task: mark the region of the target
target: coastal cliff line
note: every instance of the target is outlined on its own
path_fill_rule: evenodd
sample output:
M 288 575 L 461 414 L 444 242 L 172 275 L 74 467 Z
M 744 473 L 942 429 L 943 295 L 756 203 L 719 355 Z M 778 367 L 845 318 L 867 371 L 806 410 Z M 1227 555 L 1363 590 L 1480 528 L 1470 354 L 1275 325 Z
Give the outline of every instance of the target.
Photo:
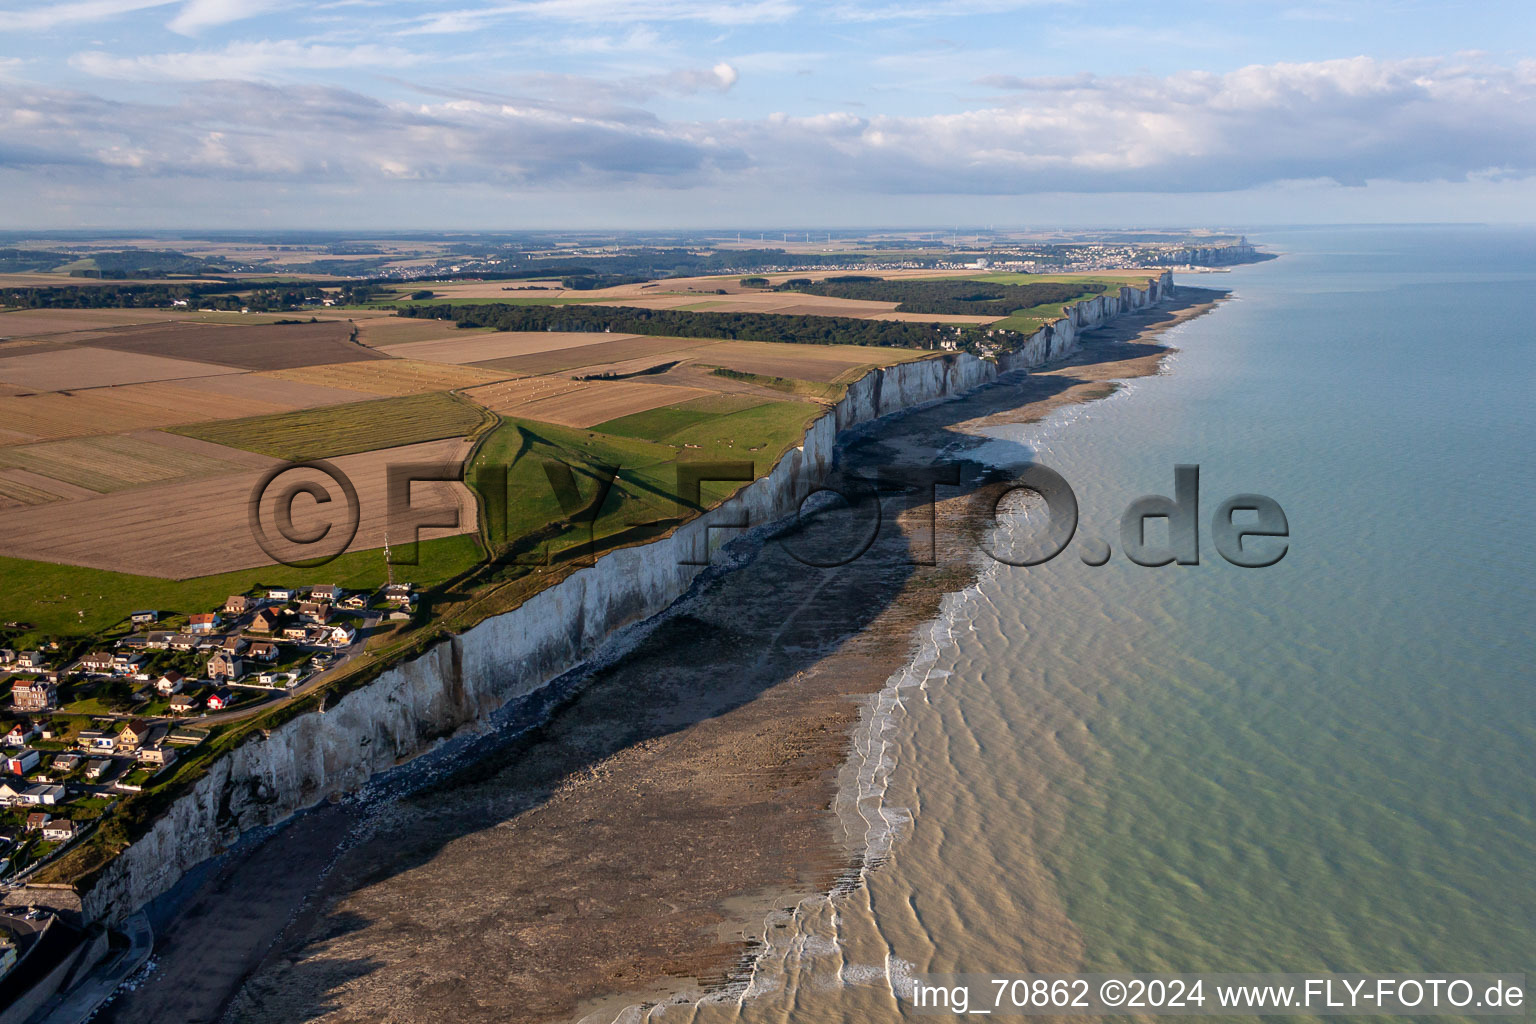
M 769 473 L 668 535 L 643 545 L 614 550 L 506 613 L 488 619 L 385 671 L 322 712 L 298 716 L 225 754 L 140 837 L 101 872 L 81 898 L 86 919 L 116 924 L 174 886 L 193 866 L 221 852 L 248 830 L 271 825 L 321 801 L 357 790 L 372 776 L 428 751 L 444 737 L 479 723 L 511 700 L 528 695 L 589 660 L 615 632 L 659 614 L 685 594 L 706 563 L 711 539 L 745 522 L 754 528 L 789 517 L 831 471 L 839 434 L 855 426 L 969 392 L 1010 371 L 1029 370 L 1073 353 L 1079 333 L 1159 302 L 1173 290 L 1172 272 L 1164 272 L 1143 290 L 1129 287 L 1079 303 L 995 362 L 962 353 L 875 369 L 851 385 L 843 399 L 808 427 L 801 446 L 786 453 Z

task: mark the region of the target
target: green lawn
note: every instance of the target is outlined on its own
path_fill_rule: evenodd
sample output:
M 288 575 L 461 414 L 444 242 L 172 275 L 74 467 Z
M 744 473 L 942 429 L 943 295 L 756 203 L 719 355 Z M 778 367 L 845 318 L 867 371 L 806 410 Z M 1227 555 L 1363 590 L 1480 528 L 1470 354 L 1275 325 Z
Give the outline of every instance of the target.
M 169 429 L 179 434 L 293 461 L 336 456 L 467 435 L 485 423 L 488 414 L 473 404 L 443 391 L 240 419 L 216 421 Z
M 175 581 L 88 568 L 0 557 L 0 576 L 7 584 L 0 588 L 0 621 L 20 620 L 34 625 L 33 634 L 96 634 L 125 621 L 129 613 L 142 608 L 186 613 L 217 608 L 231 594 L 244 593 L 256 587 L 295 587 L 332 582 L 348 589 L 374 589 L 383 584 L 386 573 L 381 549 L 344 554 L 327 565 L 307 570 L 277 565 Z M 422 542 L 419 546 L 419 565 L 395 565 L 394 579 L 428 586 L 439 583 L 473 566 L 481 558 L 473 537 L 464 535 Z M 397 559 L 408 555 L 399 544 L 393 554 Z

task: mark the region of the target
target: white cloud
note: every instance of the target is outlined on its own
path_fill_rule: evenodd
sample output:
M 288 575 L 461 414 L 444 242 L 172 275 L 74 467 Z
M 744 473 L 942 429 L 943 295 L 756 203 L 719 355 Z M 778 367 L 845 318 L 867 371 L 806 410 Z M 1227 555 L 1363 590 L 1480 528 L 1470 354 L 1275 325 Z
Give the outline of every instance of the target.
M 367 69 L 385 73 L 422 62 L 425 57 L 400 48 L 371 45 L 341 46 L 283 41 L 236 42 L 216 51 L 166 53 L 133 57 L 119 57 L 95 50 L 76 54 L 69 60 L 73 67 L 99 77 L 132 80 L 163 80 L 200 81 L 222 79 L 264 79 L 278 72 L 304 70 Z
M 650 0 L 640 3 L 629 0 L 521 0 L 521 2 L 495 3 L 463 7 L 421 17 L 414 31 L 433 33 L 459 33 L 479 30 L 496 21 L 517 18 L 584 23 L 695 22 L 726 26 L 761 24 L 786 21 L 800 11 L 800 6 L 787 0 L 748 0 L 732 3 L 713 2 L 709 0 Z
M 286 0 L 186 0 L 176 16 L 167 24 L 173 32 L 189 35 L 196 34 L 204 29 L 247 19 L 292 5 Z
M 0 32 L 42 31 L 73 24 L 101 21 L 128 13 L 170 5 L 177 0 L 77 0 L 73 2 L 45 3 L 29 0 L 23 7 L 0 10 Z

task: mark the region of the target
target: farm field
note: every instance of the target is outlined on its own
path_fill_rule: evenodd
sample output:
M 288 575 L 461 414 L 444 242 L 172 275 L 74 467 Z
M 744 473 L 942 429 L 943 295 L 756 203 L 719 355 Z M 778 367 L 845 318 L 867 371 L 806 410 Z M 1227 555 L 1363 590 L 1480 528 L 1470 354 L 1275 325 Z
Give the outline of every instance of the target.
M 528 332 L 466 331 L 461 335 L 440 340 L 390 346 L 383 350 L 392 357 L 455 364 L 476 363 L 595 345 L 640 337 L 635 335 L 588 332 Z
M 43 504 L 69 498 L 96 496 L 95 492 L 22 469 L 0 469 L 0 508 Z
M 33 391 L 74 390 L 232 373 L 229 367 L 209 363 L 124 351 L 115 351 L 105 347 L 70 346 L 0 356 L 0 381 Z
M 338 319 L 311 323 L 244 326 L 181 323 L 160 326 L 125 328 L 93 343 L 101 347 L 171 358 L 194 359 L 229 367 L 256 371 L 271 370 L 385 358 L 381 353 L 351 341 L 352 324 Z
M 301 379 L 292 380 L 279 376 L 284 370 L 264 373 L 242 372 L 178 382 L 175 386 L 201 395 L 220 396 L 235 400 L 232 407 L 239 408 L 242 402 L 258 402 L 269 408 L 229 414 L 235 417 L 270 412 L 302 409 L 355 402 L 364 398 L 350 388 L 326 387 L 307 381 L 303 372 L 294 375 Z M 208 419 L 221 418 L 215 413 L 200 418 Z
M 406 359 L 381 359 L 271 371 L 256 376 L 266 379 L 361 392 L 371 395 L 392 397 L 469 387 L 506 378 L 509 374 L 491 369 Z
M 560 395 L 533 399 L 507 411 L 510 415 L 573 427 L 586 427 L 612 418 L 709 396 L 711 392 L 701 389 L 625 381 L 591 381 Z
M 605 372 L 634 372 L 621 369 L 632 365 L 637 369 L 683 359 L 696 350 L 715 344 L 714 339 L 693 339 L 621 335 L 587 334 L 592 338 L 620 338 L 613 341 L 603 341 L 523 355 L 480 361 L 473 365 L 529 373 L 556 373 L 591 374 Z
M 467 436 L 486 421 L 485 415 L 469 403 L 444 393 L 430 393 L 242 419 L 227 420 L 175 428 L 177 433 L 286 460 L 300 461 L 397 447 L 426 441 Z
M 203 312 L 194 310 L 132 309 L 22 309 L 0 310 L 0 340 L 29 337 L 41 337 L 85 331 L 108 330 L 130 326 L 190 323 L 250 326 L 271 324 L 278 320 L 291 319 L 291 315 L 229 312 Z M 9 278 L 18 275 L 0 275 L 0 287 L 29 286 L 8 284 Z M 54 277 L 51 281 L 35 282 L 38 286 L 58 286 L 62 281 Z M 63 283 L 82 280 L 65 278 Z
M 244 399 L 195 386 L 199 382 L 185 381 L 174 384 L 157 382 L 81 391 L 56 391 L 0 398 L 0 445 L 118 432 L 190 423 L 224 417 L 250 416 L 285 411 L 292 406 L 254 398 Z M 224 378 L 201 378 L 205 381 Z
M 240 462 L 218 458 L 211 454 L 160 443 L 144 436 L 103 435 L 90 437 L 0 448 L 0 466 L 31 471 L 42 476 L 100 493 L 116 491 L 136 486 L 195 476 L 231 472 L 244 468 Z
M 758 374 L 825 382 L 832 382 L 863 368 L 920 358 L 932 354 L 909 350 L 876 350 L 855 346 L 829 346 L 730 341 L 723 341 L 698 352 L 693 362 Z M 894 358 L 886 354 L 894 351 Z
M 20 309 L 0 312 L 0 339 L 57 334 L 139 324 L 161 323 L 180 318 L 178 314 L 164 311 L 131 309 Z M 6 278 L 20 275 L 2 275 L 0 279 L 0 287 L 6 286 Z
M 368 315 L 364 313 L 356 313 L 355 325 L 358 331 L 358 339 L 367 346 L 377 348 L 427 341 L 448 340 L 469 335 L 491 333 L 480 329 L 460 329 L 451 323 L 437 322 L 426 322 L 387 315 Z
M 57 562 L 140 575 L 179 579 L 272 564 L 272 559 L 258 544 L 249 526 L 248 505 L 264 471 L 248 468 L 238 472 L 40 506 L 0 510 L 0 555 L 34 561 Z M 352 481 L 359 495 L 360 522 L 347 552 L 381 547 L 388 527 L 387 470 L 390 465 L 417 464 L 458 468 L 470 450 L 470 444 L 459 437 L 396 448 L 337 457 L 333 464 Z M 415 508 L 456 507 L 460 526 L 423 530 L 423 540 L 475 531 L 476 510 L 472 495 L 461 483 L 416 484 L 412 498 Z M 313 504 L 294 503 L 294 527 L 303 533 L 327 522 Z M 391 537 L 397 546 L 411 538 Z M 274 522 L 268 508 L 266 522 Z

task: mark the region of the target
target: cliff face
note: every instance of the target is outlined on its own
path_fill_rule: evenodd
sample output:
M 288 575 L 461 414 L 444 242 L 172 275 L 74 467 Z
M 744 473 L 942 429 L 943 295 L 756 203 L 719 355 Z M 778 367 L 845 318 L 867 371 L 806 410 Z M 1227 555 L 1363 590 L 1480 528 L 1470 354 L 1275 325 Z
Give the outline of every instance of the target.
M 875 370 L 853 384 L 840 404 L 810 425 L 802 446 L 786 454 L 773 471 L 710 511 L 653 543 L 611 552 L 508 613 L 492 618 L 400 665 L 321 712 L 298 717 L 225 755 L 138 841 L 117 858 L 82 899 L 87 918 L 117 922 L 174 885 L 190 867 L 218 853 L 249 829 L 268 825 L 331 796 L 355 790 L 372 775 L 422 753 L 442 738 L 476 723 L 507 702 L 534 691 L 588 659 L 616 631 L 661 612 L 685 593 L 706 560 L 711 527 L 766 524 L 792 514 L 831 467 L 838 432 L 863 422 L 958 395 L 996 379 L 1001 372 L 1031 368 L 1071 353 L 1080 331 L 1160 301 L 1173 285 L 1167 272 L 1146 291 L 1123 287 L 1117 296 L 1101 296 L 1073 307 L 1069 316 L 1042 328 L 1020 350 L 992 363 L 963 353 Z M 732 534 L 715 530 L 715 541 Z

